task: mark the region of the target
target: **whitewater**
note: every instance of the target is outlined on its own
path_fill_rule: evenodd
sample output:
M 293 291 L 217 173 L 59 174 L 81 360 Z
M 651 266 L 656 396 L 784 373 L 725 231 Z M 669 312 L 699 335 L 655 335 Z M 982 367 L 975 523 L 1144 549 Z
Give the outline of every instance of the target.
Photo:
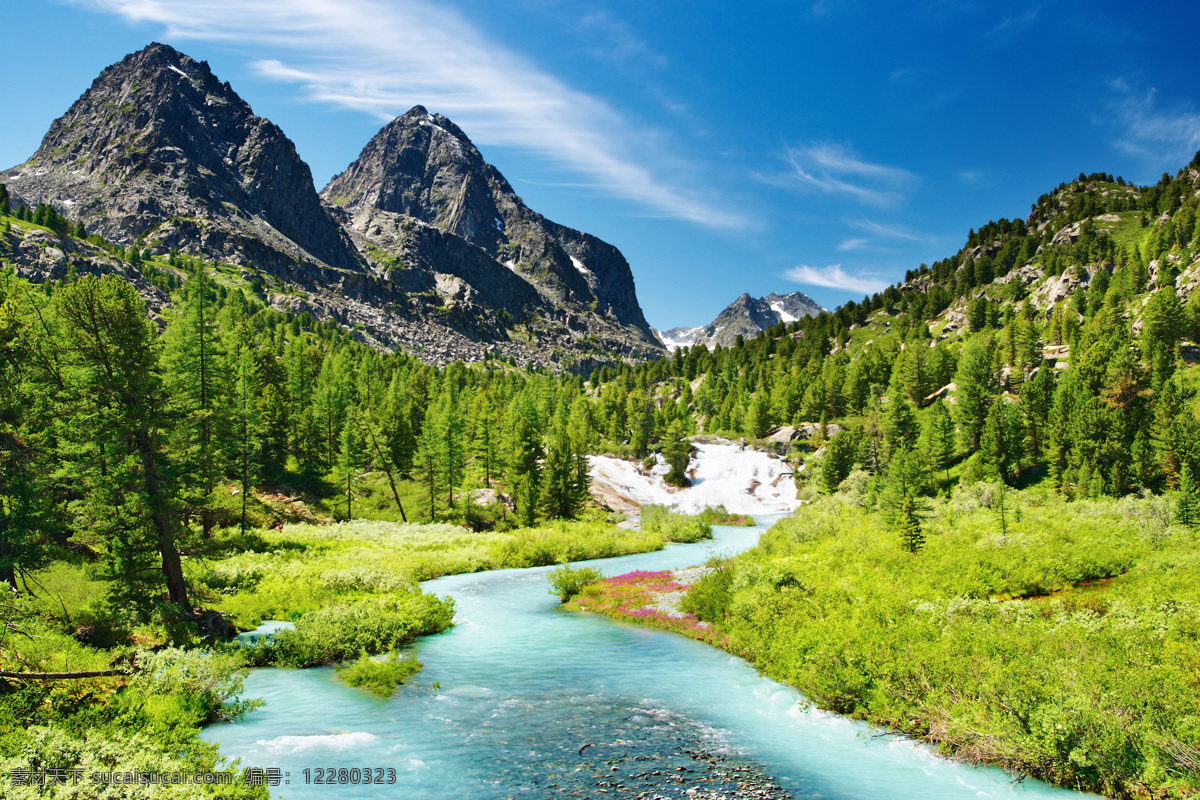
M 688 471 L 693 485 L 681 488 L 669 486 L 664 479 L 669 468 L 659 457 L 651 470 L 644 470 L 640 463 L 603 456 L 589 457 L 593 493 L 615 509 L 635 513 L 638 506 L 649 504 L 662 504 L 686 513 L 697 513 L 707 506 L 724 505 L 730 513 L 752 515 L 792 512 L 798 505 L 797 493 L 790 466 L 779 458 L 734 444 L 697 444 Z

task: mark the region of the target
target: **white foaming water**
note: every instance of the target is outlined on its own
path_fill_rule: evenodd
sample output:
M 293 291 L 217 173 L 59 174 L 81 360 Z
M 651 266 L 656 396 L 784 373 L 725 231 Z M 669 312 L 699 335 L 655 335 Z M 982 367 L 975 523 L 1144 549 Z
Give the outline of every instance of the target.
M 637 463 L 601 456 L 590 457 L 592 482 L 600 494 L 611 493 L 636 505 L 657 504 L 666 505 L 686 513 L 697 513 L 707 506 L 723 505 L 731 513 L 752 515 L 791 512 L 799 506 L 790 466 L 779 458 L 731 444 L 699 444 L 690 466 L 693 471 L 693 486 L 682 488 L 671 487 L 663 479 L 669 468 L 660 460 L 648 475 L 641 474 Z
M 275 755 L 293 755 L 313 751 L 342 751 L 367 745 L 378 739 L 374 734 L 363 732 L 353 732 L 318 735 L 282 735 L 269 740 L 261 739 L 255 742 L 258 749 L 264 753 Z

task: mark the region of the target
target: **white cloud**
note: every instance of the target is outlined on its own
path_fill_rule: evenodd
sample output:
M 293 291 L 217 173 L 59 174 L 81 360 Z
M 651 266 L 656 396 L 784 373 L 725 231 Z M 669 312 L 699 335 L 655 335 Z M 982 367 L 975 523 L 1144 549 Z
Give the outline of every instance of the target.
M 1190 107 L 1179 105 L 1171 109 L 1165 109 L 1160 106 L 1155 88 L 1138 91 L 1122 78 L 1112 82 L 1113 98 L 1109 105 L 1112 113 L 1102 119 L 1106 123 L 1115 122 L 1118 127 L 1115 145 L 1124 152 L 1144 159 L 1155 165 L 1176 165 L 1191 158 L 1200 147 L 1200 114 Z
M 822 268 L 817 268 L 804 265 L 797 266 L 787 271 L 783 276 L 787 279 L 800 284 L 817 286 L 857 293 L 870 294 L 881 291 L 889 285 L 886 281 L 865 275 L 851 275 L 846 273 L 839 263 Z
M 935 238 L 928 234 L 920 232 L 899 224 L 885 225 L 865 218 L 849 223 L 854 227 L 879 238 L 916 242 L 928 242 Z
M 757 177 L 771 184 L 796 188 L 814 188 L 825 193 L 846 195 L 869 205 L 892 205 L 903 199 L 903 193 L 917 180 L 913 174 L 901 168 L 871 163 L 860 159 L 849 149 L 839 145 L 827 143 L 817 143 L 809 146 L 787 148 L 782 157 L 791 169 L 783 174 Z
M 966 185 L 975 185 L 988 176 L 986 172 L 974 170 L 963 170 L 956 173 L 960 182 Z
M 869 244 L 869 240 L 861 238 L 853 238 L 842 241 L 836 246 L 839 251 L 848 251 L 861 249 Z
M 216 41 L 268 53 L 253 64 L 264 77 L 301 84 L 313 101 L 364 112 L 386 121 L 418 104 L 450 117 L 478 143 L 524 149 L 581 175 L 590 187 L 639 203 L 655 215 L 688 220 L 710 227 L 742 227 L 748 222 L 689 186 L 684 175 L 696 168 L 669 156 L 667 148 L 654 145 L 656 133 L 639 128 L 602 100 L 572 89 L 519 55 L 491 41 L 457 13 L 422 0 L 289 0 L 70 0 L 79 5 L 120 16 L 133 23 L 164 25 L 166 39 Z

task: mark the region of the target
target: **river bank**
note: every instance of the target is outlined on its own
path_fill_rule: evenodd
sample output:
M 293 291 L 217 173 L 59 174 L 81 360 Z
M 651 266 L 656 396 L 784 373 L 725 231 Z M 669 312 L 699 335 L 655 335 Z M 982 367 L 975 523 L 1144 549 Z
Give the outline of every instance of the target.
M 566 607 L 683 634 L 746 658 L 765 674 L 795 687 L 815 705 L 933 745 L 962 762 L 996 764 L 1018 777 L 1026 775 L 1115 797 L 1193 798 L 1200 795 L 1200 753 L 1194 721 L 1200 717 L 1194 670 L 1200 662 L 1200 602 L 1193 579 L 1196 550 L 1188 528 L 1139 529 L 1138 500 L 1066 503 L 1053 494 L 1033 492 L 1009 497 L 1007 528 L 1001 532 L 995 511 L 965 497 L 931 506 L 926 521 L 928 545 L 917 555 L 904 552 L 887 521 L 838 498 L 828 498 L 771 528 L 756 548 L 720 564 L 715 572 L 634 573 L 587 586 Z

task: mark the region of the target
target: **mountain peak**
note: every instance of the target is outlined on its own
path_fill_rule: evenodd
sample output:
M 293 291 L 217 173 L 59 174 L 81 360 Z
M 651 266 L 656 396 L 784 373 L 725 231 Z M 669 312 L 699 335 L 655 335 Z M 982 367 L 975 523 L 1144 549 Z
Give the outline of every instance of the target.
M 270 239 L 269 252 L 258 252 L 254 259 L 269 258 L 281 263 L 312 259 L 339 268 L 354 268 L 357 259 L 317 197 L 309 168 L 299 157 L 292 143 L 275 124 L 254 115 L 249 105 L 203 63 L 160 43 L 154 43 L 104 69 L 72 107 L 51 125 L 37 152 L 23 165 L 0 174 L 0 179 L 26 201 L 49 203 L 84 221 L 88 229 L 123 244 L 160 229 L 167 220 L 218 220 L 227 233 L 222 239 L 211 235 L 210 257 L 242 262 L 261 249 L 246 239 Z
M 488 164 L 464 132 L 448 118 L 418 105 L 385 125 L 364 147 L 357 159 L 323 189 L 321 195 L 330 204 L 344 209 L 350 228 L 365 240 L 359 246 L 365 250 L 403 251 L 417 234 L 411 231 L 411 219 L 474 245 L 506 281 L 512 274 L 531 285 L 551 307 L 569 307 L 578 318 L 595 319 L 596 314 L 637 330 L 638 346 L 659 347 L 637 303 L 629 264 L 615 247 L 592 236 L 555 223 L 529 209 L 498 170 Z M 440 271 L 455 274 L 458 267 L 445 262 Z
M 694 328 L 678 327 L 658 334 L 660 340 L 671 350 L 702 343 L 710 349 L 719 344 L 725 347 L 733 345 L 739 335 L 746 339 L 755 338 L 763 331 L 781 322 L 789 323 L 806 316 L 815 316 L 826 310 L 802 292 L 794 292 L 782 295 L 773 292 L 764 298 L 755 298 L 745 292 L 723 310 L 712 323 Z

